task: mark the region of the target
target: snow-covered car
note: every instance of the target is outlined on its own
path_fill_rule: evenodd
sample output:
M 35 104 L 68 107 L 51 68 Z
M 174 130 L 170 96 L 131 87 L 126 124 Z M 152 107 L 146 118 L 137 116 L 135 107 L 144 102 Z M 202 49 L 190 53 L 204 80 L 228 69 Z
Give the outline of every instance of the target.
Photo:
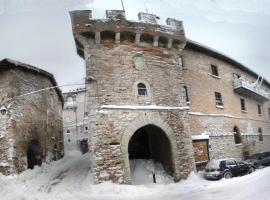
M 258 153 L 254 154 L 251 156 L 246 160 L 245 161 L 252 165 L 253 165 L 257 168 L 261 167 L 262 166 L 269 166 L 270 164 L 270 152 L 261 152 L 263 153 Z
M 254 167 L 253 165 L 243 161 L 241 159 L 231 158 L 224 158 L 226 159 L 212 160 L 207 164 L 205 168 L 204 177 L 207 179 L 215 179 L 217 180 L 223 178 L 230 178 L 238 176 L 240 176 L 253 172 L 255 168 Z

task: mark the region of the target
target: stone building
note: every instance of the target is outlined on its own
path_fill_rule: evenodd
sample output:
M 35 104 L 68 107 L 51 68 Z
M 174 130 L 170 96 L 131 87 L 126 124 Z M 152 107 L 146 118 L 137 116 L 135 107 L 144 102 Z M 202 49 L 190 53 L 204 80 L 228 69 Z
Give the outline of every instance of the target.
M 91 11 L 71 11 L 72 26 L 78 54 L 85 60 L 86 68 L 87 84 L 86 88 L 88 97 L 87 109 L 90 118 L 91 146 L 90 150 L 92 154 L 91 166 L 96 182 L 110 180 L 121 183 L 128 183 L 132 182 L 130 174 L 130 160 L 137 159 L 152 159 L 161 163 L 166 171 L 173 176 L 176 181 L 187 177 L 189 173 L 195 169 L 191 137 L 188 130 L 188 107 L 186 106 L 182 66 L 180 57 L 186 42 L 182 22 L 170 18 L 166 20 L 167 26 L 156 25 L 156 16 L 144 13 L 139 13 L 140 22 L 126 21 L 124 11 L 112 11 L 106 10 L 107 19 L 91 19 Z
M 185 48 L 182 53 L 183 71 L 188 104 L 190 108 L 189 117 L 189 122 L 190 132 L 193 138 L 193 144 L 195 148 L 195 157 L 197 165 L 204 164 L 210 159 L 216 158 L 233 157 L 244 158 L 252 154 L 270 150 L 270 122 L 269 124 L 270 110 L 269 98 L 270 90 L 270 83 L 262 79 L 259 75 L 233 59 L 225 55 L 198 43 L 188 40 Z
M 87 110 L 89 114 L 89 127 L 91 135 L 92 170 L 97 182 L 108 180 L 123 183 L 132 183 L 130 166 L 133 159 L 152 159 L 161 163 L 167 172 L 173 175 L 176 181 L 186 177 L 195 167 L 199 168 L 213 158 L 236 157 L 243 158 L 251 154 L 262 151 L 270 150 L 269 118 L 270 114 L 269 96 L 270 84 L 255 73 L 238 62 L 216 51 L 195 42 L 186 39 L 182 22 L 170 18 L 166 19 L 167 26 L 161 26 L 156 23 L 157 16 L 146 13 L 139 13 L 139 22 L 126 20 L 124 11 L 112 11 L 106 10 L 107 19 L 92 19 L 91 11 L 75 11 L 71 12 L 72 27 L 78 54 L 85 60 L 87 79 Z
M 60 90 L 56 86 L 57 84 L 52 74 L 32 66 L 8 59 L 5 59 L 0 62 L 0 99 L 1 103 L 0 108 L 0 157 L 0 172 L 4 174 L 18 173 L 28 168 L 32 168 L 36 165 L 41 165 L 45 160 L 49 161 L 58 159 L 63 156 L 62 120 L 62 112 L 63 98 Z M 41 90 L 49 87 L 53 89 Z
M 89 121 L 88 114 L 86 106 L 87 99 L 86 92 L 86 88 L 79 88 L 68 92 L 63 93 L 64 99 L 64 106 L 62 114 L 63 116 L 63 124 L 64 140 L 64 144 L 65 151 L 78 150 L 82 151 L 83 153 L 88 151 L 88 145 L 90 137 L 89 136 L 89 132 L 88 125 Z

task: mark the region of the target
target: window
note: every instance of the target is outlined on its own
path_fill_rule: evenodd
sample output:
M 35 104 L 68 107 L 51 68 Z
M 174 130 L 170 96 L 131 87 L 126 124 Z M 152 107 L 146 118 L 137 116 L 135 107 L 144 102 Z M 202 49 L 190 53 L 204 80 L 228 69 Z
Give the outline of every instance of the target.
M 226 160 L 226 165 L 229 166 L 235 166 L 236 165 L 235 160 L 229 159 L 231 160 Z
M 256 105 L 258 106 L 258 114 L 261 115 L 262 115 L 261 105 L 260 104 Z
M 212 75 L 217 76 L 219 76 L 218 70 L 217 66 L 213 65 L 211 65 L 212 73 Z
M 217 92 L 215 92 L 215 94 L 216 106 L 223 106 L 223 103 L 221 93 Z
M 70 133 L 70 130 L 67 130 L 66 133 Z
M 138 95 L 141 96 L 147 96 L 147 90 L 145 84 L 141 83 L 139 83 L 138 86 Z
M 85 131 L 89 130 L 88 129 L 88 126 L 85 126 Z
M 246 111 L 245 103 L 245 99 L 242 99 L 241 97 L 240 101 L 241 105 L 241 109 L 242 111 Z
M 189 101 L 188 93 L 187 86 L 184 86 L 185 93 L 186 97 L 186 102 L 190 102 Z
M 262 130 L 261 128 L 258 129 L 259 137 L 259 141 L 263 141 L 263 137 Z
M 234 138 L 235 144 L 241 144 L 242 140 L 241 142 L 241 137 L 240 132 L 237 126 L 236 125 L 233 129 Z

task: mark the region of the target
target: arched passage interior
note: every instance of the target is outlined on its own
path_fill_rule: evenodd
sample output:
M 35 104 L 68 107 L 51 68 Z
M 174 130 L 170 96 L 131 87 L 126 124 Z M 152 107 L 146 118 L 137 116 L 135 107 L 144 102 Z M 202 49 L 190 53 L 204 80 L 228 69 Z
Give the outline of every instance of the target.
M 42 148 L 40 142 L 37 140 L 32 140 L 29 144 L 27 150 L 27 161 L 28 167 L 29 169 L 33 169 L 35 165 L 36 165 L 40 166 L 42 163 Z
M 164 131 L 160 128 L 154 125 L 147 125 L 139 129 L 134 133 L 129 142 L 128 147 L 129 158 L 130 160 L 137 159 L 151 159 L 155 162 L 157 162 L 161 163 L 164 169 L 167 173 L 171 175 L 173 174 L 173 170 L 171 150 L 171 145 L 169 140 L 167 136 Z

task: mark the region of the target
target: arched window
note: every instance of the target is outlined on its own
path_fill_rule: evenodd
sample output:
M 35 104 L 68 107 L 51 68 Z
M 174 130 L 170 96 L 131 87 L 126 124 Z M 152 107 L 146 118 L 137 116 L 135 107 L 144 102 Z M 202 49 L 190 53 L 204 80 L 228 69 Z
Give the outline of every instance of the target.
M 259 137 L 259 141 L 263 141 L 263 137 L 262 130 L 261 128 L 258 129 Z
M 147 92 L 146 85 L 144 83 L 140 83 L 137 85 L 138 89 L 138 95 L 141 96 L 147 96 Z
M 240 132 L 237 126 L 236 125 L 233 129 L 234 137 L 235 144 L 241 144 L 242 140 L 241 142 L 242 139 L 241 138 Z

